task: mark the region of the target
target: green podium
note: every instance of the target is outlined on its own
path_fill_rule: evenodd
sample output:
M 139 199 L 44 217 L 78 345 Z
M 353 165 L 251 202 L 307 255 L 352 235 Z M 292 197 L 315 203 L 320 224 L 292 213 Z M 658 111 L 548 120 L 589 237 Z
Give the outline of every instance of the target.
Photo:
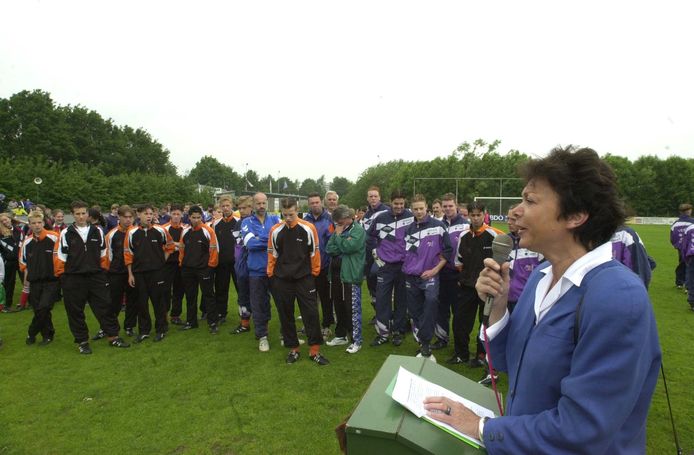
M 391 355 L 387 359 L 374 379 L 347 423 L 347 453 L 355 455 L 372 454 L 475 454 L 486 453 L 485 449 L 477 449 L 429 423 L 417 417 L 386 394 L 386 390 L 401 366 L 426 379 L 442 386 L 457 394 L 492 410 L 496 410 L 497 406 L 493 391 L 425 358 Z

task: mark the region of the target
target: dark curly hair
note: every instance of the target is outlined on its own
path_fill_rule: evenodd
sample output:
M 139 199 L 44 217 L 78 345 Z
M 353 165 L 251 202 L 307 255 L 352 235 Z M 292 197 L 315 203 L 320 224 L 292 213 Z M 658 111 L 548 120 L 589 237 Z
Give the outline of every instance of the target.
M 583 212 L 588 214 L 588 220 L 573 231 L 574 237 L 589 251 L 610 240 L 617 228 L 624 223 L 626 217 L 623 202 L 619 197 L 615 174 L 609 164 L 600 158 L 592 148 L 555 147 L 546 158 L 528 161 L 521 170 L 521 174 L 527 182 L 534 180 L 544 180 L 558 194 L 560 215 L 558 219 L 565 219 L 571 215 Z

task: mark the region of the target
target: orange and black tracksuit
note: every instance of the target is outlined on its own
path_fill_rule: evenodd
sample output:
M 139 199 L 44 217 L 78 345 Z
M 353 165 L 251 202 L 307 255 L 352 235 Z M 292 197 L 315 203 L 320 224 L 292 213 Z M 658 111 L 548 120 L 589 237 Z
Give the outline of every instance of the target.
M 271 280 L 271 285 L 281 324 L 281 330 L 285 346 L 297 350 L 299 345 L 294 316 L 294 300 L 297 299 L 312 355 L 318 354 L 319 345 L 323 342 L 320 327 L 314 278 L 320 274 L 321 268 L 318 234 L 314 224 L 299 219 L 292 223 L 282 221 L 271 229 L 268 241 L 268 262 L 267 273 Z
M 184 295 L 184 289 L 181 274 L 181 270 L 179 262 L 179 247 L 175 246 L 173 251 L 169 256 L 164 266 L 165 284 L 165 304 L 171 318 L 180 318 L 182 311 L 182 302 Z M 181 223 L 175 225 L 169 222 L 161 226 L 169 233 L 175 245 L 179 243 L 184 229 L 189 226 Z
M 117 319 L 121 309 L 124 296 L 126 306 L 124 323 L 123 325 L 125 329 L 133 329 L 137 326 L 138 305 L 136 288 L 129 286 L 128 281 L 128 271 L 125 263 L 124 250 L 124 246 L 127 230 L 119 225 L 107 233 L 105 237 L 107 257 L 107 274 L 111 299 L 111 304 L 110 309 Z
M 155 315 L 155 327 L 156 333 L 165 333 L 168 329 L 168 325 L 164 295 L 165 286 L 164 273 L 164 265 L 168 255 L 173 251 L 174 246 L 171 238 L 167 231 L 160 226 L 154 225 L 148 228 L 140 226 L 133 227 L 128 231 L 124 244 L 124 260 L 134 276 L 138 299 L 139 335 L 149 334 L 152 325 L 148 302 L 151 299 Z
M 476 312 L 481 323 L 484 305 L 484 301 L 480 299 L 475 288 L 475 284 L 480 273 L 484 269 L 483 260 L 492 257 L 492 243 L 497 234 L 502 236 L 503 232 L 484 223 L 478 230 L 470 229 L 460 236 L 455 262 L 456 266 L 460 268 L 459 283 L 461 287 L 461 299 L 453 305 L 453 319 L 452 324 L 454 340 L 455 354 L 463 360 L 469 359 L 469 338 L 473 328 Z M 477 350 L 476 355 L 478 359 L 483 359 L 485 351 L 483 345 L 480 341 L 479 337 L 475 337 L 477 341 Z
M 108 337 L 117 337 L 120 329 L 118 321 L 110 311 L 110 297 L 108 287 L 108 282 L 105 270 L 107 266 L 107 255 L 104 237 L 101 229 L 93 225 L 77 228 L 73 223 L 60 233 L 59 241 L 55 244 L 54 253 L 54 271 L 56 276 L 60 278 L 66 312 L 70 329 L 77 344 L 88 341 L 89 335 L 84 313 L 85 306 L 88 301 L 102 329 Z M 85 242 L 80 231 L 84 231 L 86 238 Z
M 184 230 L 181 240 L 183 245 L 179 252 L 179 259 L 181 267 L 181 273 L 186 296 L 187 310 L 187 323 L 193 326 L 197 326 L 197 308 L 198 286 L 201 290 L 203 301 L 206 307 L 208 325 L 213 326 L 217 324 L 219 317 L 219 312 L 216 306 L 214 290 L 214 269 L 218 263 L 218 246 L 215 232 L 209 225 L 201 224 L 196 227 L 189 227 Z
M 215 290 L 216 308 L 221 318 L 226 318 L 228 310 L 229 290 L 230 282 L 233 281 L 235 289 L 238 291 L 237 279 L 235 271 L 235 254 L 236 240 L 234 233 L 240 221 L 232 215 L 231 217 L 215 220 L 211 223 L 217 237 L 219 258 L 218 265 L 215 271 Z
M 54 273 L 53 254 L 59 235 L 54 231 L 42 230 L 38 236 L 32 234 L 26 237 L 22 243 L 19 254 L 19 267 L 31 285 L 31 291 L 29 295 L 29 302 L 35 312 L 28 330 L 28 335 L 33 338 L 39 333 L 46 339 L 52 339 L 55 332 L 52 322 L 51 311 L 59 293 L 59 283 Z

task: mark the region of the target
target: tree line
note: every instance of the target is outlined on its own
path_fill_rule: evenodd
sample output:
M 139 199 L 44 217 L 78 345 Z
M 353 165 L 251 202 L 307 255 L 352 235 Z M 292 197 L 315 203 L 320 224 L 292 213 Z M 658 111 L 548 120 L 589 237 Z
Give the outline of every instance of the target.
M 341 175 L 328 181 L 325 176 L 307 177 L 301 181 L 283 176 L 261 175 L 251 169 L 237 169 L 205 154 L 187 174 L 180 174 L 170 159 L 170 153 L 144 129 L 120 126 L 83 106 L 57 106 L 46 91 L 21 91 L 0 102 L 0 192 L 10 197 L 28 197 L 53 207 L 65 207 L 75 198 L 87 199 L 89 203 L 107 206 L 114 202 L 149 202 L 159 204 L 175 201 L 213 202 L 211 190 L 199 191 L 199 185 L 238 191 L 256 190 L 305 195 L 315 191 L 321 193 L 331 189 L 341 195 L 341 201 L 353 207 L 365 205 L 368 186 L 379 185 L 384 201 L 393 189 L 402 189 L 409 195 L 422 192 L 430 201 L 447 192 L 457 192 L 460 201 L 471 201 L 474 196 L 520 196 L 522 182 L 516 178 L 518 168 L 531 157 L 517 150 L 500 151 L 500 140 L 464 142 L 449 154 L 440 157 L 440 151 L 432 151 L 433 159 L 424 161 L 395 160 L 366 168 L 354 183 Z M 608 154 L 604 157 L 615 170 L 621 193 L 631 213 L 643 216 L 673 216 L 680 202 L 694 202 L 694 160 L 674 157 L 643 156 L 633 161 L 627 158 Z M 32 182 L 37 175 L 44 181 L 40 186 Z

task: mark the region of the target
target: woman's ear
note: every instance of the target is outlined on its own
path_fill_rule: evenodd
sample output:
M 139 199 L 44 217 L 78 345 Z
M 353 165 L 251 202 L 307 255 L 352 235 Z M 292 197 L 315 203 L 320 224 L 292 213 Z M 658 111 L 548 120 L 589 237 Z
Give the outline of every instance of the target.
M 584 224 L 588 220 L 589 216 L 587 212 L 580 212 L 573 214 L 569 215 L 566 219 L 567 227 L 570 229 L 574 229 Z

